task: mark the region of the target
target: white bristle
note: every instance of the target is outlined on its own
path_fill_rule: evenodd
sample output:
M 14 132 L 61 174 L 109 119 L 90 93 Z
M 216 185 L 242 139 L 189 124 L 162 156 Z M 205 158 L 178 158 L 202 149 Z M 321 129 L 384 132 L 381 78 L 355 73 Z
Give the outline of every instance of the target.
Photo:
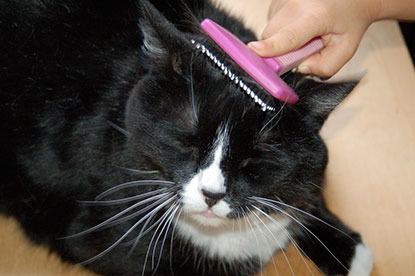
M 191 39 L 191 43 L 195 45 L 196 49 L 200 49 L 201 47 L 201 52 L 207 56 L 218 68 L 222 70 L 225 76 L 226 76 L 243 90 L 254 100 L 254 102 L 260 106 L 262 111 L 273 111 L 277 110 L 273 107 L 268 105 L 260 98 L 256 95 L 252 89 L 251 89 L 237 76 L 226 66 L 208 49 L 202 44 L 200 43 L 196 43 L 195 39 Z

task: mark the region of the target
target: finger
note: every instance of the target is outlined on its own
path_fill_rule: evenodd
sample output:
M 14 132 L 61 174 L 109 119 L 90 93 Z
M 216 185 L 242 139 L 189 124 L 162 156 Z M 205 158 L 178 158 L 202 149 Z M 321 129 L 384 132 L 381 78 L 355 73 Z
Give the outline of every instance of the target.
M 320 76 L 325 76 L 329 77 L 334 75 L 336 73 L 351 59 L 357 48 L 358 44 L 354 45 L 348 41 L 355 41 L 357 40 L 348 39 L 345 37 L 338 37 L 334 36 L 336 40 L 329 43 L 327 47 L 322 50 L 321 52 L 310 57 L 298 66 L 298 70 L 300 73 L 317 75 Z
M 270 37 L 264 40 L 252 42 L 247 45 L 259 55 L 265 57 L 271 57 L 280 55 L 301 47 L 315 37 L 322 34 L 319 27 L 315 26 L 310 28 L 310 24 L 306 24 L 303 19 L 301 20 L 283 28 L 276 33 Z
M 268 10 L 268 14 L 267 16 L 268 20 L 272 20 L 273 16 L 280 10 L 284 3 L 285 2 L 281 0 L 279 1 L 273 0 L 275 1 L 272 1 Z
M 281 1 L 277 1 L 277 4 L 273 7 L 274 11 L 272 11 L 273 15 L 270 19 L 268 23 L 265 27 L 261 35 L 261 39 L 266 39 L 270 37 L 280 30 L 284 27 L 290 25 L 296 21 L 305 14 L 300 12 L 302 11 L 289 6 L 293 6 L 289 4 L 287 9 L 287 5 Z
M 273 0 L 271 4 L 268 11 L 268 17 L 269 23 L 276 22 L 281 21 L 276 19 L 278 18 L 279 20 L 282 16 L 281 15 L 281 11 L 284 11 L 283 7 L 286 5 L 289 0 Z M 287 17 L 287 19 L 290 19 L 290 17 Z M 275 15 L 278 13 L 278 16 Z

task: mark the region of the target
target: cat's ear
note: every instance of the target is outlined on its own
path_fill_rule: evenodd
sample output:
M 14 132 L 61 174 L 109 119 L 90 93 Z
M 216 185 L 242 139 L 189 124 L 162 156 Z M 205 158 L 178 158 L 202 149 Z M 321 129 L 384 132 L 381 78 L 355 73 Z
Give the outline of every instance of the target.
M 142 46 L 143 50 L 149 57 L 161 60 L 173 56 L 182 49 L 184 44 L 189 43 L 185 39 L 184 35 L 170 22 L 150 3 L 145 0 L 141 1 L 141 18 L 139 22 L 143 37 L 143 42 Z
M 298 93 L 300 98 L 298 102 L 293 105 L 294 109 L 301 114 L 304 114 L 305 119 L 309 119 L 314 126 L 318 129 L 320 129 L 325 121 L 336 106 L 338 106 L 350 93 L 360 81 L 352 81 L 340 83 L 336 83 L 318 82 L 307 78 L 303 78 L 295 84 L 294 90 Z

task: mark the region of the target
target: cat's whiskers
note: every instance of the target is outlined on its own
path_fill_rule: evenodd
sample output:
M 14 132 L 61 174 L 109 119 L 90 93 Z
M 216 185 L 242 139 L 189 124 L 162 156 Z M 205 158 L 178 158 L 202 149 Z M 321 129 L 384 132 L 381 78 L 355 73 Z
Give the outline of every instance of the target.
M 108 120 L 107 119 L 107 123 L 112 127 L 127 137 L 130 137 L 131 135 L 131 133 L 124 129 L 112 122 Z
M 238 226 L 239 230 L 239 234 L 242 235 L 242 223 L 243 219 L 241 218 L 243 218 L 239 212 L 237 212 L 237 219 L 236 219 Z M 247 262 L 249 263 L 244 264 L 244 267 L 245 271 L 248 271 L 252 269 L 253 263 L 251 262 Z
M 192 108 L 196 122 L 199 121 L 197 113 L 198 114 L 196 106 L 196 102 L 194 89 L 193 70 L 193 52 L 192 52 L 190 60 L 190 64 L 189 68 L 190 72 L 189 83 L 190 100 L 192 105 Z
M 194 257 L 194 267 L 195 267 L 198 272 L 202 266 L 202 271 L 203 271 L 202 275 L 204 274 L 206 265 L 203 266 L 202 264 L 206 261 L 206 257 L 207 253 L 203 253 L 201 254 L 203 255 L 198 258 Z M 194 252 L 193 256 L 197 256 L 196 250 L 194 248 Z
M 224 260 L 220 260 L 220 262 L 222 265 L 223 270 L 226 276 L 227 274 L 228 276 L 227 265 Z
M 137 237 L 129 242 L 125 243 L 126 246 L 133 244 L 129 252 L 128 256 L 132 256 L 131 255 L 138 244 L 139 240 L 149 232 L 157 226 L 157 228 L 153 234 L 153 238 L 148 246 L 148 251 L 150 248 L 153 240 L 155 235 L 156 235 L 158 230 L 164 221 L 168 218 L 168 220 L 173 219 L 177 210 L 180 205 L 176 195 L 171 198 L 175 198 L 175 201 L 171 205 L 160 218 L 149 227 L 147 229 L 147 226 L 152 220 L 157 213 L 157 212 L 153 213 L 147 217 L 146 221 Z M 153 250 L 153 260 L 152 269 L 154 266 L 154 256 L 155 252 Z M 161 254 L 158 259 L 157 268 L 161 259 Z M 146 258 L 144 266 L 143 271 L 145 270 L 145 265 L 147 261 Z M 157 247 L 158 238 L 155 244 Z M 164 246 L 164 241 L 162 245 L 162 250 Z M 160 236 L 163 230 L 159 234 L 159 238 Z M 174 214 L 172 211 L 174 208 Z M 166 236 L 168 232 L 167 229 Z M 161 253 L 163 251 L 160 251 L 160 255 Z
M 284 102 L 282 106 L 280 108 L 277 113 L 273 115 L 268 121 L 261 129 L 258 136 L 261 136 L 271 122 L 281 114 L 281 115 L 277 122 L 272 125 L 268 130 L 268 131 L 275 127 L 278 124 L 282 117 L 282 113 L 284 108 L 287 103 L 288 102 Z
M 252 213 L 255 217 L 265 228 L 269 233 L 274 241 L 278 244 L 278 246 L 284 257 L 287 263 L 288 264 L 292 275 L 296 275 L 295 274 L 292 267 L 290 262 L 284 250 L 284 248 L 281 244 L 280 242 L 275 236 L 270 229 L 262 219 L 253 211 L 249 212 Z M 274 258 L 272 258 L 273 263 L 275 271 L 277 271 L 277 270 Z M 262 229 L 262 227 L 259 227 L 260 231 L 262 232 L 265 237 L 266 235 Z M 254 205 L 250 205 L 255 209 L 257 209 Z M 271 252 L 272 256 L 274 253 L 275 252 Z
M 238 213 L 237 212 L 238 220 L 237 219 L 239 227 L 239 231 L 240 233 L 238 234 L 242 235 L 242 219 L 240 214 Z
M 171 205 L 167 210 L 161 217 L 157 227 L 154 232 L 150 241 L 147 247 L 148 247 L 144 261 L 142 273 L 142 275 L 144 275 L 146 267 L 147 262 L 151 248 L 152 245 L 155 237 L 156 237 L 158 231 L 162 225 L 164 225 L 162 229 L 161 230 L 156 242 L 155 243 L 155 247 L 156 248 L 158 240 L 163 231 L 166 224 L 163 224 L 164 222 L 167 218 L 170 213 L 173 209 L 175 205 Z M 154 269 L 154 256 L 155 248 L 154 250 L 153 253 L 153 257 L 152 262 L 151 269 Z
M 129 251 L 129 256 L 132 255 L 133 252 L 141 238 L 144 236 L 161 223 L 164 218 L 164 216 L 161 216 L 156 222 L 152 222 L 156 214 L 155 212 L 153 215 L 149 216 L 138 235 L 133 239 L 129 241 L 124 243 L 125 246 L 131 246 L 130 250 Z M 152 223 L 148 228 L 147 227 L 148 223 L 149 224 Z
M 148 213 L 144 216 L 138 221 L 127 231 L 117 240 L 110 246 L 106 249 L 100 253 L 93 257 L 81 263 L 82 265 L 88 264 L 102 257 L 108 253 L 117 246 L 129 235 L 144 221 L 150 216 L 152 216 L 156 213 L 158 212 L 167 205 L 173 200 L 175 199 L 175 196 L 171 196 L 171 197 L 162 203 L 150 212 Z
M 326 245 L 323 241 L 319 238 L 306 226 L 300 221 L 296 218 L 284 210 L 274 204 L 271 203 L 264 200 L 259 199 L 255 197 L 250 198 L 255 200 L 259 203 L 265 206 L 267 206 L 289 217 L 290 218 L 299 225 L 316 239 L 327 251 L 346 271 L 350 271 L 348 269 L 334 254 Z M 340 230 L 334 227 L 336 229 L 339 231 L 344 232 Z M 344 234 L 348 236 L 345 232 Z
M 99 230 L 105 229 L 111 227 L 115 225 L 118 225 L 125 222 L 130 220 L 150 210 L 161 203 L 167 198 L 167 196 L 162 198 L 161 198 L 155 202 L 131 214 L 121 218 L 113 221 L 104 226 Z
M 316 184 L 311 181 L 308 181 L 304 182 L 304 185 L 311 185 L 315 187 L 323 192 L 325 192 L 325 191 L 324 187 L 322 187 Z M 298 182 L 301 182 L 297 180 L 295 180 Z
M 279 276 L 279 274 L 276 263 L 275 262 L 275 257 L 272 257 L 272 261 L 274 269 L 275 272 L 277 276 Z M 259 220 L 258 214 L 257 216 L 254 212 L 252 212 L 256 217 L 256 219 L 262 223 L 263 223 L 263 220 L 262 222 L 260 218 Z M 281 250 L 283 249 L 280 245 L 280 243 L 276 240 Z M 265 235 L 264 230 L 263 232 L 261 228 L 261 231 L 265 237 L 266 236 L 268 235 Z M 271 255 L 275 254 L 273 253 L 275 252 L 271 252 Z M 270 231 L 269 228 L 268 231 Z
M 95 200 L 98 201 L 107 196 L 123 189 L 134 187 L 143 186 L 173 186 L 175 183 L 171 181 L 161 180 L 155 180 L 151 179 L 149 180 L 139 180 L 127 182 L 113 187 L 103 192 L 95 197 Z
M 280 222 L 279 222 L 274 218 L 262 210 L 258 207 L 254 205 L 250 205 L 254 208 L 262 215 L 269 219 L 270 221 L 279 227 L 288 238 L 293 245 L 302 260 L 305 264 L 308 270 L 312 276 L 314 276 L 314 274 L 313 272 L 306 261 L 303 256 L 303 254 L 308 258 L 310 259 L 307 255 L 301 248 L 297 243 L 289 232 L 282 226 Z M 324 273 L 320 271 L 323 275 L 325 275 Z
M 183 208 L 178 209 L 180 210 L 176 217 L 176 220 L 172 230 L 170 246 L 170 253 L 169 257 L 170 265 L 170 269 L 172 273 L 173 275 L 174 273 L 173 268 L 173 264 L 172 260 L 173 256 L 173 247 L 175 231 L 177 227 L 177 224 L 182 213 L 183 209 Z
M 248 223 L 249 227 L 250 231 L 251 230 L 258 247 L 258 248 L 260 247 L 259 242 L 257 236 L 254 231 L 254 229 L 250 221 L 250 219 L 247 212 L 245 212 L 244 208 L 241 207 L 241 210 L 244 215 L 245 221 L 245 223 Z M 263 276 L 263 265 L 262 252 L 263 251 L 259 250 L 260 268 L 260 275 Z
M 169 190 L 168 188 L 163 188 L 152 191 L 151 191 L 133 196 L 119 199 L 111 200 L 106 200 L 86 201 L 78 201 L 78 202 L 88 206 L 101 206 L 116 205 L 138 200 L 144 198 L 154 195 L 156 195 Z
M 75 234 L 71 235 L 61 238 L 62 239 L 76 238 L 87 234 L 101 230 L 120 223 L 122 223 L 120 222 L 109 224 L 114 221 L 118 218 L 136 208 L 140 206 L 156 200 L 159 199 L 159 200 L 148 206 L 145 208 L 151 208 L 150 206 L 154 207 L 154 205 L 164 201 L 167 198 L 173 194 L 172 192 L 168 193 L 166 193 L 168 192 L 157 195 L 151 197 L 134 204 L 113 216 L 100 223 L 95 226 L 88 229 Z M 123 218 L 122 217 L 124 223 L 124 220 L 125 222 L 127 217 L 130 219 L 135 215 L 136 217 L 137 213 L 133 213 L 133 214 Z M 142 210 L 141 210 L 137 212 L 142 212 Z
M 169 224 L 165 232 L 162 242 L 159 255 L 157 264 L 155 268 L 155 272 L 159 266 L 162 256 L 162 252 L 168 235 L 167 235 L 170 230 L 170 227 L 175 217 L 178 218 L 177 214 L 178 210 L 181 210 L 181 203 L 178 201 L 177 201 L 175 210 L 170 214 L 169 223 Z M 171 236 L 171 240 L 173 240 L 173 234 L 174 234 L 173 230 L 176 224 L 177 220 L 176 220 L 175 224 L 173 224 Z
M 266 202 L 271 203 L 277 204 L 291 209 L 316 220 L 337 231 L 341 233 L 349 238 L 356 243 L 359 243 L 355 239 L 345 232 L 320 218 L 314 215 L 299 208 L 293 206 L 289 204 L 285 203 L 281 200 L 275 200 L 266 198 L 258 197 L 254 196 L 256 197 L 251 197 L 249 198 L 258 201 L 256 200 L 261 200 Z
M 159 173 L 159 171 L 157 170 L 141 170 L 128 168 L 116 165 L 114 166 L 116 167 L 123 170 L 136 174 L 142 175 L 155 174 Z
M 177 211 L 180 206 L 180 204 L 177 200 L 170 208 L 174 208 L 174 209 L 166 211 L 166 213 L 168 213 L 167 219 L 165 220 L 163 228 L 161 229 L 159 234 L 154 244 L 152 255 L 152 263 L 151 267 L 156 271 L 158 267 L 161 260 L 161 257 L 167 235 L 170 229 L 171 224 Z M 161 245 L 158 260 L 156 266 L 154 266 L 155 260 L 155 252 L 159 241 L 164 230 L 164 234 L 165 233 L 163 238 L 161 242 Z

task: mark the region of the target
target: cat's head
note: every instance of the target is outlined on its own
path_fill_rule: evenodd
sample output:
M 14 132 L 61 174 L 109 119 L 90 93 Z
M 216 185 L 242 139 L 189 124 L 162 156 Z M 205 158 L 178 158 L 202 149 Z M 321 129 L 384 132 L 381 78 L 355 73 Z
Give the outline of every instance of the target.
M 327 150 L 319 135 L 319 131 L 328 115 L 353 89 L 356 83 L 328 84 L 315 82 L 297 74 L 289 73 L 284 76 L 285 80 L 300 96 L 298 103 L 291 105 L 272 98 L 202 33 L 182 33 L 154 10 L 151 6 L 147 5 L 145 19 L 141 22 L 144 40 L 142 47 L 145 57 L 142 62 L 149 72 L 134 88 L 129 99 L 126 115 L 126 126 L 130 136 L 128 145 L 135 154 L 141 169 L 157 170 L 162 178 L 175 183 L 176 193 L 183 209 L 183 214 L 187 214 L 189 219 L 200 225 L 216 227 L 252 211 L 253 206 L 268 209 L 260 201 L 265 199 L 277 200 L 297 207 L 311 204 L 320 197 L 324 171 L 327 163 Z M 264 111 L 237 85 L 191 43 L 192 39 L 205 45 L 223 61 L 269 105 L 275 107 L 275 111 Z

